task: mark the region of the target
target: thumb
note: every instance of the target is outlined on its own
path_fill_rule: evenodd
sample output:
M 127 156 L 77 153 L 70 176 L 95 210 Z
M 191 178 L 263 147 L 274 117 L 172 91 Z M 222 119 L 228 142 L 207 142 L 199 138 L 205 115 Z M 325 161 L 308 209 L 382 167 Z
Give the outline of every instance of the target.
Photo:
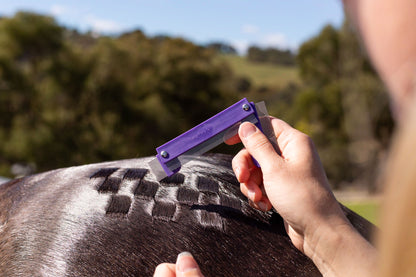
M 238 133 L 243 144 L 248 152 L 257 160 L 261 167 L 263 172 L 269 172 L 273 169 L 274 165 L 281 157 L 278 155 L 273 146 L 265 135 L 253 124 L 249 122 L 245 122 L 240 125 Z
M 176 263 L 176 276 L 179 277 L 203 277 L 202 273 L 201 273 L 198 265 L 191 253 L 187 252 L 183 252 L 178 255 Z

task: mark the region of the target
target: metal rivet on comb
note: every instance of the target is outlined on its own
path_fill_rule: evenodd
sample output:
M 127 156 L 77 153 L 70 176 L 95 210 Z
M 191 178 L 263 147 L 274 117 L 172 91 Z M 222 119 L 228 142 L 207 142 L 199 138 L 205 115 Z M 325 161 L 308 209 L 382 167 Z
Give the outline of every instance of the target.
M 244 111 L 249 111 L 250 110 L 250 106 L 247 104 L 243 104 L 242 107 Z
M 168 152 L 164 151 L 161 151 L 161 155 L 163 158 L 167 158 L 169 156 Z

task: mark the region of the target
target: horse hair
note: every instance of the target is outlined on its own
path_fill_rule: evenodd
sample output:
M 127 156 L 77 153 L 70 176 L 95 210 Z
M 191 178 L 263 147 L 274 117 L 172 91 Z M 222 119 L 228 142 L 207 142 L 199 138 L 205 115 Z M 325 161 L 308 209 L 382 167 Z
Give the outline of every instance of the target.
M 199 157 L 183 166 L 180 172 L 158 183 L 148 167 L 149 158 L 116 161 L 55 170 L 11 181 L 0 186 L 0 276 L 151 276 L 156 266 L 163 262 L 174 262 L 178 253 L 185 251 L 192 252 L 206 276 L 322 276 L 310 260 L 293 246 L 285 231 L 282 218 L 274 211 L 264 212 L 253 209 L 239 190 L 239 184 L 231 169 L 230 156 L 217 154 Z M 373 227 L 369 222 L 347 209 L 343 208 L 349 220 L 363 236 L 369 239 Z

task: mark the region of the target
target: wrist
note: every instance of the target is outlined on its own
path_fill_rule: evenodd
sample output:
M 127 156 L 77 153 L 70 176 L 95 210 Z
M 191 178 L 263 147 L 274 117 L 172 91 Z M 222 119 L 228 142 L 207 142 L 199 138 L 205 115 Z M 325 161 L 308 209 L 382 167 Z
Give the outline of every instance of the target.
M 326 224 L 321 224 L 309 238 L 305 237 L 304 252 L 314 263 L 324 276 L 368 276 L 373 273 L 376 266 L 376 251 L 371 244 L 364 239 L 354 228 L 347 219 L 338 218 L 334 220 L 328 220 Z
M 308 247 L 309 251 L 314 252 L 319 249 L 319 246 L 323 246 L 322 243 L 331 240 L 335 241 L 340 239 L 340 236 L 343 232 L 352 230 L 353 228 L 349 221 L 346 217 L 339 203 L 335 198 L 332 192 L 330 190 L 320 194 L 318 200 L 314 200 L 315 206 L 312 206 L 307 223 L 305 223 L 304 235 L 305 247 Z M 315 253 L 307 253 L 306 248 L 304 251 L 306 255 Z
M 328 224 L 319 224 L 318 226 L 311 235 L 305 237 L 304 251 L 307 256 L 311 259 L 321 272 L 324 276 L 328 273 L 333 271 L 334 261 L 336 255 L 343 242 L 345 234 L 350 232 L 350 227 L 348 223 Z

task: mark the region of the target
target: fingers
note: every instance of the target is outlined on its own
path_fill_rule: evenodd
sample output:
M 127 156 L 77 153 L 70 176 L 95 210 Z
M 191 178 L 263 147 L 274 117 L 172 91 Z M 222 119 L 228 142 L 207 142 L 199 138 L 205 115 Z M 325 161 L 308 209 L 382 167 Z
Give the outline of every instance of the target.
M 234 158 L 232 162 L 233 169 L 240 184 L 240 190 L 248 199 L 252 201 L 252 206 L 260 210 L 265 211 L 270 210 L 272 206 L 264 190 L 263 183 L 263 173 L 265 168 L 274 164 L 278 155 L 269 141 L 259 129 L 254 125 L 250 123 L 244 123 L 240 125 L 239 131 L 239 135 L 246 148 L 239 152 Z M 261 169 L 255 166 L 251 154 L 254 156 L 261 165 Z M 268 171 L 272 171 L 271 167 Z M 257 157 L 261 157 L 258 160 Z
M 255 125 L 248 122 L 243 122 L 240 126 L 238 133 L 246 149 L 259 163 L 262 169 L 263 173 L 271 172 L 277 166 L 276 162 L 280 161 L 281 158 L 274 149 L 272 145 L 266 137 Z
M 176 276 L 179 277 L 203 277 L 202 273 L 200 271 L 199 267 L 197 263 L 193 257 L 189 252 L 183 252 L 178 255 L 178 256 L 176 264 Z
M 262 175 L 260 170 L 255 166 L 252 158 L 248 152 L 244 148 L 233 158 L 232 162 L 232 166 L 235 173 L 237 179 L 240 183 L 240 189 L 243 194 L 251 200 L 255 202 L 259 201 L 262 197 L 262 192 L 258 185 L 262 183 Z
M 274 117 L 270 117 L 271 122 L 274 132 L 277 138 L 282 132 L 289 130 L 290 129 L 295 129 L 289 125 L 289 124 L 282 120 Z
M 161 263 L 163 264 L 159 264 L 156 268 L 153 277 L 174 277 L 176 276 L 175 269 L 175 264 L 169 263 Z
M 301 147 L 308 145 L 305 141 L 299 142 L 299 140 L 306 140 L 310 138 L 303 133 L 295 129 L 285 122 L 279 119 L 275 118 L 271 118 L 271 122 L 277 141 L 281 154 L 283 158 L 288 154 L 287 152 L 293 153 L 293 149 L 286 151 L 289 144 L 296 145 L 296 148 Z
M 265 212 L 269 211 L 272 207 L 273 207 L 271 203 L 267 197 L 263 197 L 260 201 L 256 202 L 249 200 L 249 205 L 254 208 Z
M 267 211 L 271 209 L 272 205 L 265 191 L 264 182 L 265 177 L 270 180 L 274 180 L 274 176 L 282 167 L 284 161 L 280 151 L 285 149 L 280 147 L 281 142 L 284 146 L 292 139 L 298 135 L 292 127 L 283 121 L 275 118 L 271 118 L 271 122 L 276 138 L 281 140 L 276 148 L 272 144 L 266 136 L 253 124 L 246 122 L 241 124 L 239 128 L 238 134 L 242 142 L 246 148 L 240 151 L 234 158 L 232 162 L 233 169 L 240 184 L 240 191 L 251 201 L 250 205 L 255 208 L 263 211 Z M 252 156 L 258 161 L 261 167 L 260 169 L 254 165 Z
M 243 194 L 251 200 L 251 201 L 256 202 L 260 201 L 265 195 L 262 190 L 261 185 L 262 187 L 262 174 L 260 170 L 261 169 L 257 169 L 252 171 L 249 178 L 246 182 L 240 183 L 240 189 Z
M 268 118 L 270 118 L 274 132 L 275 136 L 278 137 L 283 131 L 287 131 L 288 130 L 293 129 L 291 126 L 284 121 L 271 116 Z M 240 136 L 237 134 L 235 134 L 235 135 L 226 139 L 225 142 L 226 144 L 231 145 L 236 144 L 241 142 Z
M 251 171 L 255 166 L 251 156 L 250 155 L 247 150 L 243 149 L 233 158 L 232 162 L 232 166 L 234 171 L 236 175 L 237 180 L 241 183 L 247 182 L 250 176 Z
M 197 263 L 193 257 L 189 252 L 183 252 L 178 255 L 177 259 L 176 264 L 168 263 L 163 263 L 158 265 L 155 270 L 153 277 L 204 277 L 200 271 L 199 267 Z

